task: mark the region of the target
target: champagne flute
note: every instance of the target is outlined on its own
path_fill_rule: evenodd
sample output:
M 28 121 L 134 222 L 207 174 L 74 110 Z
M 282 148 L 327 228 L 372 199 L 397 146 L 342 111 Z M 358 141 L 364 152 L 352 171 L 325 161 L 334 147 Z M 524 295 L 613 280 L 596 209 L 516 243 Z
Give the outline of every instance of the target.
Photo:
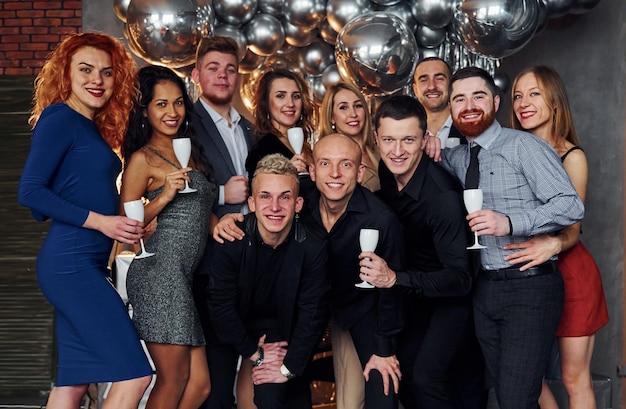
M 144 208 L 143 201 L 140 199 L 123 203 L 126 216 L 131 219 L 136 220 L 142 222 L 144 221 Z M 136 259 L 146 258 L 155 255 L 155 253 L 150 253 L 146 251 L 144 244 L 143 239 L 140 239 L 141 253 L 135 256 Z
M 182 168 L 186 168 L 188 166 L 189 160 L 191 156 L 191 151 L 192 147 L 190 138 L 177 138 L 173 140 L 173 147 L 175 155 L 180 164 Z M 187 180 L 185 180 L 185 188 L 178 193 L 187 193 L 196 192 L 197 190 L 189 187 L 189 184 Z
M 302 127 L 294 127 L 287 130 L 287 134 L 289 142 L 296 155 L 301 155 L 304 143 L 304 133 Z M 307 172 L 298 173 L 302 175 L 308 174 Z
M 359 240 L 361 251 L 370 251 L 374 252 L 377 246 L 379 238 L 379 231 L 375 229 L 364 228 L 360 230 Z M 363 282 L 355 284 L 356 287 L 368 289 L 375 288 L 373 285 L 365 281 L 361 281 Z
M 468 189 L 464 190 L 463 195 L 464 203 L 467 210 L 468 214 L 482 209 L 483 199 L 483 194 L 482 189 L 478 188 L 476 189 Z M 479 249 L 488 248 L 485 246 L 480 244 L 478 240 L 478 235 L 476 231 L 474 233 L 475 239 L 474 244 L 466 249 Z

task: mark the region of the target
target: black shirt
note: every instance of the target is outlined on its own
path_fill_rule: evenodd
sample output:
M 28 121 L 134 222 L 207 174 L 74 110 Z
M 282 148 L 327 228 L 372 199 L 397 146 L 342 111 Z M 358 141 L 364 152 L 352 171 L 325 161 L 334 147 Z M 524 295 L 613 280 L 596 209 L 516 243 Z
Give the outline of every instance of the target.
M 359 233 L 361 228 L 374 228 L 379 230 L 379 240 L 375 253 L 384 259 L 392 269 L 396 270 L 402 265 L 404 249 L 401 227 L 392 210 L 370 191 L 357 184 L 345 212 L 337 221 L 327 236 L 329 256 L 328 265 L 331 282 L 331 306 L 334 318 L 343 330 L 349 329 L 370 310 L 376 309 L 377 319 L 375 334 L 375 354 L 381 356 L 389 356 L 394 354 L 394 338 L 402 330 L 401 298 L 395 289 L 359 289 L 354 284 L 361 282 L 359 275 L 359 257 L 360 252 Z M 311 189 L 307 194 L 303 215 L 311 222 L 324 229 L 319 209 L 320 192 Z
M 461 296 L 467 294 L 471 287 L 469 255 L 466 249 L 469 242 L 469 228 L 463 203 L 461 186 L 450 174 L 427 157 L 423 156 L 414 174 L 402 191 L 398 191 L 396 182 L 393 175 L 381 160 L 379 167 L 379 175 L 381 183 L 380 197 L 395 211 L 404 228 L 404 240 L 407 251 L 407 271 L 396 271 L 398 285 L 412 288 L 418 294 L 428 297 Z

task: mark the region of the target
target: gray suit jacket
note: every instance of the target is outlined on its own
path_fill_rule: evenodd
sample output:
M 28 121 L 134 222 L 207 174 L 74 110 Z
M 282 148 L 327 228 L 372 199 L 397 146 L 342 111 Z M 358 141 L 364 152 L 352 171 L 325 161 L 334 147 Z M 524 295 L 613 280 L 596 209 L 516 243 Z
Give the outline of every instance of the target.
M 199 141 L 203 147 L 205 155 L 213 171 L 213 175 L 215 180 L 218 185 L 223 186 L 231 177 L 236 175 L 235 167 L 225 144 L 216 126 L 211 117 L 202 104 L 199 99 L 194 105 L 194 111 L 192 117 L 192 123 L 198 136 Z M 253 139 L 252 124 L 242 116 L 240 122 L 247 145 L 248 152 L 253 144 Z M 217 207 L 217 216 L 220 217 L 227 213 L 240 212 L 241 206 L 237 205 L 225 204 Z

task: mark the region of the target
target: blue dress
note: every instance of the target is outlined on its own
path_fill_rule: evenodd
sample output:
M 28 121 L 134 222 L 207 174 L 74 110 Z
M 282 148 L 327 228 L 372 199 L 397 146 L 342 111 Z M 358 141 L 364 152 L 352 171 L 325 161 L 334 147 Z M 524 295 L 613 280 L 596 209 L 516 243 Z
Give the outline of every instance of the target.
M 37 277 L 42 292 L 55 309 L 56 336 L 58 345 L 58 366 L 56 386 L 79 385 L 98 382 L 113 382 L 151 375 L 152 371 L 123 302 L 108 279 L 107 264 L 113 241 L 98 231 L 82 227 L 90 210 L 105 215 L 118 215 L 119 202 L 115 182 L 121 168 L 119 159 L 103 139 L 94 123 L 62 103 L 49 106 L 43 111 L 33 132 L 31 148 L 19 185 L 18 197 L 20 204 L 30 208 L 35 219 L 41 221 L 53 219 L 37 259 Z

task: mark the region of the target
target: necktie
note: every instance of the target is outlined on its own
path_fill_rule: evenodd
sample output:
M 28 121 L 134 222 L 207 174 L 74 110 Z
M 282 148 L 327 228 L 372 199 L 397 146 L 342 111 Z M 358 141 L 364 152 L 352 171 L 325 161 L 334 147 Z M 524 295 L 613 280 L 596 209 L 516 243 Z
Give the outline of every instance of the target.
M 478 188 L 479 180 L 479 167 L 478 154 L 482 146 L 475 144 L 470 148 L 470 162 L 466 173 L 465 182 L 465 189 L 474 189 Z

